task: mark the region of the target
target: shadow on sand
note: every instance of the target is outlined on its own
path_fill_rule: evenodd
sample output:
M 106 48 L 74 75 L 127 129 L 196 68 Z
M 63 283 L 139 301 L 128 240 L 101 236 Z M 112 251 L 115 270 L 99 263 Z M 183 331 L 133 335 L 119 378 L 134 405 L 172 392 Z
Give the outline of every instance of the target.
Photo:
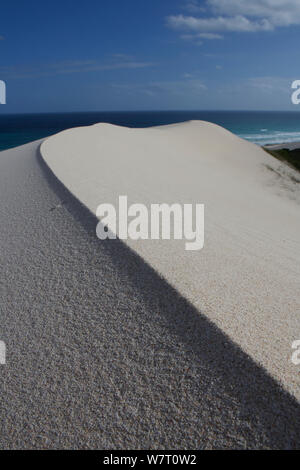
M 201 313 L 196 309 L 135 253 L 120 240 L 104 241 L 97 240 L 95 234 L 95 228 L 98 221 L 62 184 L 55 176 L 38 153 L 37 158 L 46 179 L 51 187 L 56 193 L 74 219 L 81 224 L 89 237 L 98 244 L 99 253 L 104 250 L 121 274 L 138 290 L 149 310 L 158 312 L 164 320 L 172 335 L 176 336 L 193 360 L 204 367 L 210 367 L 213 371 L 213 375 L 219 378 L 225 391 L 224 400 L 228 397 L 238 403 L 239 417 L 232 416 L 232 428 L 227 431 L 232 433 L 237 419 L 246 421 L 251 429 L 256 433 L 256 444 L 248 440 L 248 446 L 252 448 L 295 449 L 300 448 L 300 404 L 289 394 L 261 367 L 257 364 Z M 247 430 L 240 430 L 241 434 L 247 439 Z

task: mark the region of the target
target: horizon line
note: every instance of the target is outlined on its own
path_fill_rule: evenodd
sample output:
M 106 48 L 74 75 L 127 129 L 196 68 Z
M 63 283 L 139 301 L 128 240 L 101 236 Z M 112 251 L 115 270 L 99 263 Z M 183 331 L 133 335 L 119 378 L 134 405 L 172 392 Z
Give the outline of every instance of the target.
M 286 113 L 295 113 L 300 112 L 300 110 L 279 110 L 257 109 L 192 109 L 176 109 L 172 110 L 164 109 L 155 109 L 153 110 L 102 110 L 92 111 L 88 110 L 84 111 L 57 111 L 25 112 L 13 112 L 1 113 L 0 111 L 0 116 L 23 115 L 36 115 L 59 114 L 98 114 L 104 113 L 102 114 L 125 113 L 164 113 L 197 112 L 228 112 L 237 113 L 241 112 L 254 113 L 261 113 L 265 112 L 272 113 L 277 113 L 281 112 Z

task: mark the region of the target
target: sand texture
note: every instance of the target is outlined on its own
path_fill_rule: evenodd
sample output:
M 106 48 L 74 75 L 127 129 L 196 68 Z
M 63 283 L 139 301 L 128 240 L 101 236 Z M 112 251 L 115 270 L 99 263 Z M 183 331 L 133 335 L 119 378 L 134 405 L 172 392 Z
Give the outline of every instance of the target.
M 282 178 L 266 167 L 281 164 L 221 130 L 220 135 L 229 139 L 228 148 L 209 136 L 216 157 L 210 160 L 201 149 L 202 134 L 198 124 L 180 126 L 138 132 L 107 126 L 69 131 L 45 142 L 42 149 L 47 166 L 39 154 L 40 141 L 0 153 L 1 278 L 0 337 L 7 345 L 7 364 L 0 367 L 0 449 L 11 449 L 285 449 L 300 448 L 299 402 L 295 399 L 298 369 L 289 365 L 289 343 L 298 333 L 295 284 L 298 278 L 297 190 L 282 169 Z M 95 235 L 96 219 L 92 213 L 96 205 L 126 192 L 139 202 L 173 200 L 183 197 L 207 203 L 206 247 L 198 254 L 185 252 L 181 242 L 151 242 L 129 245 L 119 241 L 99 241 Z M 157 137 L 163 140 L 168 159 L 152 148 Z M 109 141 L 121 147 L 115 152 L 109 152 Z M 138 151 L 133 153 L 137 135 L 142 136 Z M 203 159 L 202 172 L 195 171 L 199 158 Z M 270 216 L 264 220 L 267 204 Z M 242 216 L 238 218 L 237 207 L 241 207 Z M 247 148 L 254 160 L 249 162 Z M 241 158 L 239 165 L 229 163 Z M 230 188 L 227 184 L 233 171 Z M 228 207 L 234 208 L 230 216 Z
M 42 145 L 41 152 L 46 162 L 61 182 L 86 206 L 94 213 L 98 204 L 105 202 L 117 204 L 118 195 L 127 195 L 129 203 L 205 203 L 205 248 L 201 251 L 188 252 L 184 250 L 184 241 L 127 241 L 128 245 L 161 275 L 181 294 L 284 386 L 290 392 L 300 399 L 300 384 L 299 369 L 291 362 L 292 342 L 299 339 L 300 329 L 300 192 L 298 173 L 272 157 L 259 147 L 240 139 L 221 127 L 204 122 L 196 121 L 174 125 L 147 129 L 130 129 L 104 124 L 66 131 L 48 139 Z

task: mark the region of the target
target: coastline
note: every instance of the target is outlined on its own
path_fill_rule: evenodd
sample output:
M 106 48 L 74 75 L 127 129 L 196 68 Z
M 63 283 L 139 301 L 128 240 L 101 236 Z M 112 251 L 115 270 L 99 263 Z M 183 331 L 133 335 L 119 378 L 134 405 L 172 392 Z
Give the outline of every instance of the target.
M 296 142 L 285 142 L 278 144 L 270 144 L 262 145 L 262 147 L 264 147 L 268 149 L 269 150 L 281 150 L 285 149 L 292 150 L 296 150 L 300 149 L 300 141 Z
M 199 120 L 214 123 L 223 127 L 238 136 L 258 145 L 262 145 L 270 143 L 276 144 L 281 142 L 300 141 L 298 113 L 272 112 L 216 111 L 150 111 L 116 112 L 83 112 L 30 114 L 22 115 L 0 114 L 0 151 L 53 135 L 64 130 L 81 126 L 89 126 L 101 122 L 133 128 L 143 128 L 166 125 L 192 120 Z

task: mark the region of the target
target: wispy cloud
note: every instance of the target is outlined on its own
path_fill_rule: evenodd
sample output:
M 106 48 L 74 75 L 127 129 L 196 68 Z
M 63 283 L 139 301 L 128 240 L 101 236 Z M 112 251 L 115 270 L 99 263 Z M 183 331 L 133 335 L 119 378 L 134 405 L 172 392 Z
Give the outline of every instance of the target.
M 187 16 L 182 14 L 172 15 L 167 18 L 167 25 L 175 30 L 192 34 L 196 39 L 201 34 L 206 34 L 206 39 L 215 39 L 217 38 L 209 35 L 217 35 L 228 32 L 252 33 L 260 31 L 272 31 L 277 28 L 295 25 L 300 25 L 300 0 L 206 0 L 204 9 L 197 1 L 189 2 L 185 5 L 193 15 Z
M 216 39 L 223 39 L 223 36 L 219 34 L 213 33 L 199 33 L 198 32 L 197 37 L 201 37 L 202 38 L 211 40 Z
M 264 30 L 265 31 L 274 29 L 268 20 L 264 19 L 257 21 L 252 21 L 240 15 L 232 17 L 222 17 L 222 16 L 206 18 L 197 18 L 192 16 L 176 15 L 167 17 L 168 25 L 171 27 L 178 30 L 183 30 L 195 32 L 213 32 L 217 31 L 228 32 L 228 31 L 235 32 L 252 32 Z
M 293 78 L 272 77 L 270 76 L 268 77 L 258 77 L 250 78 L 245 82 L 248 86 L 269 94 L 273 94 L 282 93 L 287 95 L 291 95 L 291 85 Z
M 269 23 L 272 28 L 294 25 L 300 25 L 300 4 L 299 0 L 218 0 L 207 0 L 207 4 L 211 7 L 216 14 L 223 14 L 231 16 L 241 15 L 250 18 L 256 18 Z
M 201 79 L 195 78 L 190 74 L 185 74 L 184 79 L 180 80 L 168 81 L 154 81 L 142 84 L 112 84 L 113 88 L 128 92 L 130 94 L 143 94 L 151 96 L 170 95 L 186 96 L 188 94 L 192 94 L 196 96 L 203 93 L 207 88 L 205 84 Z
M 123 53 L 116 53 L 111 56 L 114 58 L 120 60 L 129 61 L 134 60 L 134 57 L 131 55 Z
M 230 82 L 221 84 L 217 91 L 219 95 L 230 97 L 234 95 L 236 98 L 236 102 L 243 104 L 245 99 L 250 97 L 258 102 L 262 101 L 266 102 L 266 100 L 277 102 L 279 100 L 283 100 L 283 103 L 290 103 L 291 85 L 293 81 L 293 77 L 260 76 L 262 77 L 254 77 L 236 80 L 231 80 Z
M 196 45 L 201 46 L 203 43 L 203 39 L 211 40 L 222 39 L 223 39 L 223 36 L 219 34 L 213 33 L 199 33 L 193 34 L 189 33 L 187 34 L 182 34 L 181 33 L 180 38 L 186 41 L 189 41 Z
M 192 13 L 197 13 L 206 11 L 205 10 L 205 9 L 202 4 L 201 6 L 198 0 L 186 0 L 185 4 L 183 6 L 184 9 Z
M 28 65 L 1 66 L 0 69 L 1 76 L 5 78 L 35 78 L 47 76 L 62 75 L 66 74 L 81 73 L 97 71 L 105 71 L 125 69 L 140 69 L 153 66 L 156 64 L 149 62 L 138 61 L 125 55 L 115 54 L 110 60 L 105 62 L 100 60 L 78 60 L 74 61 L 72 60 L 54 63 L 51 63 L 26 66 Z

